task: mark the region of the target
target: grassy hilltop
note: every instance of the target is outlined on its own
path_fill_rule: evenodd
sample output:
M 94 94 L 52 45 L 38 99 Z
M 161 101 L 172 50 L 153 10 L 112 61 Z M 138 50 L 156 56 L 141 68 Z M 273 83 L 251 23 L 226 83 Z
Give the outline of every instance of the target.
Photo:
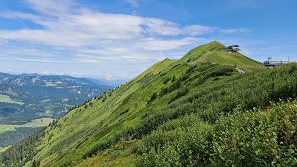
M 202 45 L 190 51 L 179 60 L 166 59 L 157 63 L 132 80 L 112 90 L 98 96 L 77 107 L 72 108 L 67 114 L 43 130 L 11 147 L 0 155 L 1 166 L 144 166 L 273 166 L 279 164 L 293 166 L 297 164 L 297 147 L 296 143 L 297 135 L 296 127 L 297 119 L 297 101 L 293 100 L 297 97 L 297 64 L 292 63 L 269 70 L 262 67 L 260 63 L 250 59 L 239 53 L 230 53 L 222 50 L 225 46 L 215 41 L 208 44 Z

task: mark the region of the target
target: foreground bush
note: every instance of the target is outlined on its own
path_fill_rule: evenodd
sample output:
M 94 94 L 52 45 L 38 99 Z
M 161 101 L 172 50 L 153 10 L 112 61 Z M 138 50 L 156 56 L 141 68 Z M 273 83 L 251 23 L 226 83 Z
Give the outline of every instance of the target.
M 213 125 L 206 123 L 195 117 L 195 114 L 178 119 L 167 123 L 161 126 L 155 131 L 142 140 L 142 147 L 140 147 L 140 155 L 137 162 L 137 166 L 296 166 L 297 164 L 297 101 L 283 103 L 273 104 L 271 108 L 266 110 L 256 109 L 252 111 L 242 112 L 236 112 L 227 116 L 223 116 Z
M 297 122 L 297 104 L 295 100 L 293 103 L 288 103 L 274 104 L 272 108 L 267 111 L 259 110 L 242 113 L 237 113 L 231 116 L 221 119 L 215 126 L 215 133 L 213 137 L 213 146 L 212 163 L 218 166 L 229 166 L 233 165 L 238 166 L 273 166 L 277 165 L 286 166 L 297 166 L 297 134 L 296 130 Z

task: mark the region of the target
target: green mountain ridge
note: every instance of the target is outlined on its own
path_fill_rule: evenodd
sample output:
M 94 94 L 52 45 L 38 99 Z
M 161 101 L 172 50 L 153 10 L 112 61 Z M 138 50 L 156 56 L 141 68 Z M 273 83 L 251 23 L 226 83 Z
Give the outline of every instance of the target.
M 225 46 L 219 42 L 215 41 L 213 41 L 213 42 L 199 46 L 189 51 L 180 61 L 186 61 L 190 64 L 200 63 L 203 62 L 208 62 L 227 65 L 234 65 L 247 68 L 248 67 L 253 68 L 261 66 L 261 64 L 260 63 L 245 56 L 237 52 L 234 52 L 226 51 L 226 46 Z
M 297 133 L 294 125 L 297 121 L 297 102 L 293 100 L 297 97 L 297 64 L 292 63 L 270 70 L 265 69 L 259 62 L 250 59 L 239 53 L 230 53 L 224 50 L 225 46 L 216 41 L 191 49 L 185 56 L 178 60 L 166 59 L 154 65 L 135 78 L 68 111 L 68 113 L 43 130 L 11 147 L 0 155 L 1 166 L 233 166 L 271 166 L 278 164 L 297 165 L 295 144 Z M 245 73 L 241 74 L 238 69 L 243 69 Z M 284 99 L 280 103 L 279 99 Z

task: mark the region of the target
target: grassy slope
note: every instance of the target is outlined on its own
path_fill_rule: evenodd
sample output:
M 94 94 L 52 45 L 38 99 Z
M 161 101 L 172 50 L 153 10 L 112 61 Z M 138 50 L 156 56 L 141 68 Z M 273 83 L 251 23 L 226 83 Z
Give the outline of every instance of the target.
M 6 151 L 9 147 L 5 147 L 5 148 L 0 149 L 0 152 L 2 152 Z
M 109 141 L 118 134 L 122 133 L 126 130 L 137 125 L 141 125 L 151 120 L 154 121 L 160 116 L 165 113 L 171 114 L 173 111 L 173 116 L 168 115 L 169 120 L 179 116 L 199 110 L 199 117 L 205 119 L 214 120 L 218 119 L 218 115 L 214 112 L 229 111 L 237 103 L 245 100 L 244 96 L 247 96 L 250 92 L 241 93 L 242 99 L 232 99 L 233 94 L 225 98 L 235 102 L 230 104 L 230 108 L 226 107 L 223 102 L 215 102 L 215 98 L 222 96 L 232 89 L 233 82 L 236 83 L 233 91 L 240 91 L 243 89 L 254 86 L 254 82 L 264 82 L 262 76 L 267 74 L 265 71 L 260 70 L 258 75 L 246 74 L 242 76 L 231 66 L 235 64 L 243 66 L 248 65 L 242 68 L 250 69 L 257 68 L 261 64 L 234 52 L 231 59 L 229 53 L 220 51 L 224 46 L 216 41 L 212 43 L 200 46 L 192 50 L 179 60 L 171 60 L 167 59 L 154 65 L 134 79 L 113 90 L 102 95 L 72 110 L 58 121 L 58 123 L 47 128 L 44 136 L 38 144 L 38 152 L 34 159 L 40 161 L 42 166 L 72 166 L 70 165 L 91 166 L 112 166 L 128 164 L 133 164 L 135 159 L 135 148 L 142 142 L 133 138 L 139 138 L 132 135 L 128 141 L 125 137 L 117 139 L 114 146 L 103 150 L 96 156 L 85 159 L 82 158 L 104 141 Z M 255 99 L 254 103 L 248 102 L 243 104 L 247 105 L 246 108 L 255 104 L 262 99 L 267 99 L 267 103 L 272 99 L 271 94 L 267 94 Z M 167 88 L 169 89 L 178 82 L 175 81 L 179 79 L 182 85 L 173 90 L 161 95 L 162 89 Z M 187 103 L 197 96 L 206 97 L 194 103 Z M 199 64 L 205 61 L 209 61 L 217 64 Z M 180 98 L 178 96 L 182 92 L 186 92 L 186 96 Z M 151 98 L 154 93 L 158 95 L 156 99 Z M 218 95 L 212 94 L 209 92 L 218 92 Z M 32 164 L 33 160 L 26 164 L 29 166 Z M 246 86 L 240 83 L 248 83 Z M 182 113 L 178 113 L 179 107 Z M 271 73 L 266 75 L 273 75 L 272 71 Z M 213 118 L 208 118 L 214 114 Z M 142 135 L 146 135 L 145 131 Z M 201 60 L 197 61 L 202 56 Z
M 10 131 L 15 131 L 15 128 L 19 126 L 17 125 L 18 126 L 12 125 L 1 125 L 0 123 L 0 133 L 2 133 Z
M 0 102 L 5 103 L 10 103 L 15 104 L 22 105 L 25 103 L 11 99 L 9 96 L 0 94 Z
M 212 42 L 212 43 L 195 48 L 182 58 L 181 60 L 177 61 L 167 59 L 156 64 L 141 74 L 137 77 L 111 92 L 106 93 L 103 97 L 91 101 L 71 111 L 60 120 L 56 127 L 52 129 L 48 128 L 47 133 L 38 147 L 40 150 L 35 158 L 47 166 L 55 162 L 55 164 L 65 164 L 69 163 L 77 164 L 85 154 L 93 148 L 96 144 L 113 135 L 119 133 L 125 129 L 141 122 L 143 116 L 156 110 L 160 110 L 168 108 L 167 103 L 176 95 L 176 91 L 166 95 L 149 105 L 147 103 L 154 92 L 159 93 L 164 84 L 164 81 L 168 78 L 181 78 L 189 67 L 189 65 L 184 64 L 185 60 L 190 58 L 194 61 L 199 58 L 199 54 L 208 53 L 201 60 L 215 62 L 219 64 L 232 64 L 241 62 L 245 65 L 259 65 L 259 63 L 250 60 L 240 54 L 236 54 L 236 59 L 230 57 L 228 53 L 221 53 L 220 49 L 224 47 L 219 42 Z M 189 86 L 194 87 L 194 83 L 188 82 Z M 106 99 L 103 103 L 102 101 L 106 96 Z M 223 59 L 218 59 L 219 56 Z
M 221 111 L 231 111 L 237 107 L 237 110 L 250 109 L 255 106 L 264 107 L 270 104 L 269 101 L 277 100 L 278 98 L 284 98 L 290 96 L 283 91 L 285 84 L 275 84 L 282 80 L 282 76 L 286 76 L 286 71 L 290 71 L 296 67 L 293 64 L 292 69 L 288 66 L 286 70 L 277 69 L 268 72 L 266 71 L 258 72 L 258 74 L 246 74 L 243 76 L 234 75 L 230 77 L 222 76 L 218 79 L 211 78 L 205 82 L 198 86 L 190 85 L 193 84 L 188 82 L 187 86 L 191 90 L 187 95 L 169 105 L 166 105 L 164 112 L 171 112 L 170 108 L 176 105 L 179 105 L 181 110 L 185 113 L 191 113 L 191 108 L 198 109 L 198 114 L 193 116 L 196 118 L 202 118 L 209 121 L 213 119 L 217 120 L 219 116 L 214 116 Z M 110 148 L 102 152 L 99 156 L 95 156 L 82 162 L 80 166 L 104 166 L 121 166 L 127 164 L 133 164 L 135 159 L 135 150 L 133 153 L 134 146 L 138 147 L 139 143 L 143 143 L 143 140 L 133 140 L 131 141 L 121 141 L 113 147 Z M 171 93 L 153 102 L 152 107 L 147 110 L 154 111 L 159 107 L 167 103 L 173 97 L 176 92 Z M 202 104 L 194 105 L 187 102 L 193 97 L 200 97 L 197 102 Z M 171 121 L 164 121 L 165 126 L 172 124 L 178 127 L 180 127 L 173 122 L 180 119 L 179 116 Z M 283 82 L 288 83 L 292 79 L 296 85 L 296 83 L 296 79 L 289 74 L 290 79 Z M 186 123 L 189 121 L 185 121 L 184 125 L 188 128 L 195 125 L 189 124 L 187 127 Z M 152 137 L 147 140 L 152 141 L 157 137 L 153 135 Z M 162 134 L 166 134 L 171 135 L 170 132 L 162 131 Z M 292 97 L 296 97 L 296 87 L 294 89 L 295 95 Z M 265 94 L 270 88 L 272 92 Z M 199 107 L 206 108 L 205 110 L 197 108 Z M 270 83 L 270 81 L 275 81 L 275 83 Z M 213 94 L 208 92 L 217 92 Z M 219 98 L 214 98 L 213 96 L 217 96 Z M 254 84 L 258 82 L 258 86 Z M 260 91 L 263 94 L 259 94 Z M 207 96 L 204 98 L 201 96 Z M 187 106 L 188 103 L 191 106 Z M 281 97 L 280 94 L 284 95 Z M 213 116 L 216 118 L 211 118 Z M 155 164 L 150 166 L 155 166 Z
M 44 140 L 39 147 L 40 150 L 35 159 L 42 159 L 44 164 L 50 163 L 57 158 L 72 150 L 74 151 L 72 158 L 64 157 L 68 162 L 70 158 L 76 161 L 77 157 L 81 157 L 98 142 L 104 139 L 106 135 L 115 133 L 128 126 L 133 125 L 141 121 L 141 116 L 151 109 L 147 107 L 147 103 L 153 90 L 161 90 L 160 86 L 164 80 L 165 77 L 160 77 L 160 75 L 166 75 L 170 77 L 174 76 L 178 77 L 185 72 L 185 68 L 178 68 L 174 72 L 169 70 L 176 65 L 177 61 L 166 59 L 161 62 L 157 63 L 134 79 L 113 91 L 103 96 L 108 98 L 102 104 L 102 99 L 92 101 L 92 107 L 85 108 L 89 103 L 86 104 L 72 111 L 60 119 L 58 126 L 63 128 L 59 129 L 47 130 L 49 134 L 45 136 Z M 64 141 L 71 142 L 72 148 L 67 145 L 59 145 Z M 76 152 L 75 147 L 79 145 L 84 151 Z M 60 153 L 50 156 L 48 155 L 52 151 L 57 151 Z M 128 110 L 130 111 L 124 115 L 121 115 L 122 112 Z M 71 138 L 80 138 L 80 140 L 71 141 Z M 128 101 L 125 105 L 121 105 L 124 101 Z M 160 109 L 162 105 L 158 105 L 156 109 Z M 103 129 L 100 131 L 96 131 L 94 135 L 94 130 Z M 49 136 L 53 136 L 50 141 Z M 129 99 L 133 99 L 133 101 L 129 101 Z M 63 149 L 59 149 L 62 147 L 66 147 Z M 136 91 L 140 89 L 143 91 Z M 163 100 L 159 102 L 163 103 Z
M 42 118 L 40 119 L 36 119 L 31 121 L 31 122 L 21 125 L 4 125 L 0 124 L 0 134 L 6 132 L 10 131 L 14 131 L 17 129 L 15 128 L 25 127 L 29 127 L 33 128 L 38 127 L 43 127 L 49 125 L 49 123 L 53 121 L 53 119 L 51 118 Z
M 74 162 L 77 158 L 75 157 L 81 157 L 98 142 L 104 139 L 106 135 L 115 133 L 126 127 L 135 124 L 141 120 L 142 110 L 146 109 L 146 101 L 148 100 L 151 90 L 151 86 L 144 91 L 140 92 L 138 90 L 146 86 L 151 79 L 151 76 L 156 75 L 160 70 L 169 65 L 170 66 L 174 61 L 166 59 L 165 60 L 154 65 L 132 81 L 127 83 L 113 91 L 107 93 L 73 110 L 59 120 L 59 122 L 55 128 L 46 130 L 47 135 L 44 138 L 39 147 L 40 151 L 36 158 L 38 159 L 42 159 L 44 164 L 52 163 L 54 161 L 69 152 L 73 154 L 71 157 L 64 157 L 67 161 L 71 158 Z M 128 101 L 125 105 L 121 106 L 121 105 L 125 99 L 133 99 L 133 101 Z M 79 144 L 83 151 L 76 151 L 75 149 Z M 125 110 L 129 109 L 129 112 L 124 115 L 120 115 Z M 55 154 L 49 154 L 52 152 L 59 152 Z M 106 99 L 103 103 L 102 101 L 106 96 Z M 52 136 L 50 140 L 48 136 Z M 62 144 L 67 143 L 67 146 Z
M 201 60 L 202 62 L 205 61 L 216 62 L 220 64 L 230 65 L 247 66 L 254 66 L 258 67 L 262 65 L 258 62 L 254 61 L 246 57 L 239 53 L 235 52 L 216 51 L 214 51 L 206 54 Z
M 225 46 L 217 41 L 216 41 L 211 42 L 211 43 L 199 46 L 199 47 L 193 49 L 186 54 L 181 60 L 181 61 L 185 61 L 189 63 L 189 64 L 205 62 L 217 63 L 218 64 L 235 66 L 241 69 L 246 70 L 253 69 L 251 70 L 258 69 L 263 69 L 262 65 L 258 62 L 247 57 L 237 52 L 233 52 L 225 51 Z
M 70 151 L 73 151 L 71 157 L 64 157 L 68 162 L 70 158 L 73 161 L 77 160 L 77 157 L 81 157 L 97 143 L 105 138 L 109 134 L 113 134 L 128 126 L 133 125 L 141 121 L 141 116 L 145 113 L 146 107 L 146 102 L 148 101 L 152 88 L 159 84 L 158 82 L 153 85 L 148 85 L 153 76 L 158 74 L 165 67 L 172 65 L 176 61 L 165 59 L 165 60 L 156 64 L 147 70 L 142 74 L 131 81 L 111 92 L 106 93 L 103 98 L 107 97 L 103 103 L 101 98 L 93 100 L 80 107 L 70 112 L 62 118 L 60 120 L 57 127 L 62 127 L 64 128 L 47 129 L 48 135 L 45 136 L 42 143 L 38 148 L 42 149 L 36 157 L 38 159 L 43 159 L 42 163 L 46 164 L 51 163 L 65 154 Z M 48 155 L 51 150 L 57 151 L 59 153 L 50 156 Z M 58 145 L 62 142 L 67 140 L 71 145 Z M 80 151 L 76 151 L 74 148 L 80 145 Z M 142 88 L 147 88 L 143 91 L 136 91 Z M 122 115 L 123 111 L 128 110 L 130 111 Z M 50 141 L 49 139 L 50 134 L 54 134 Z M 125 105 L 121 105 L 125 100 L 127 101 Z M 72 142 L 71 139 L 75 139 Z

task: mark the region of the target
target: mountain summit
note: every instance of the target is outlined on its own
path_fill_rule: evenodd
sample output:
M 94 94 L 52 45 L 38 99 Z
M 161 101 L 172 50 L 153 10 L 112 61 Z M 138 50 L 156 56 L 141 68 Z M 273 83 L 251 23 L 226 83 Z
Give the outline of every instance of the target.
M 269 70 L 263 68 L 260 63 L 250 59 L 239 53 L 226 51 L 225 46 L 215 41 L 190 50 L 181 60 L 166 59 L 154 65 L 135 78 L 72 109 L 64 116 L 43 130 L 13 146 L 0 155 L 0 162 L 5 166 L 146 166 L 240 166 L 244 165 L 253 166 L 264 166 L 268 164 L 281 164 L 286 162 L 289 166 L 296 162 L 296 158 L 289 161 L 288 157 L 295 148 L 294 141 L 297 136 L 295 132 L 285 133 L 286 125 L 293 124 L 297 119 L 296 101 L 283 102 L 278 105 L 279 99 L 297 98 L 297 64 L 292 64 Z M 242 68 L 247 72 L 243 74 L 237 69 Z M 275 117 L 283 119 L 279 122 Z
M 257 66 L 261 66 L 261 64 L 260 63 L 245 56 L 237 52 L 233 52 L 228 50 L 226 46 L 216 41 L 214 41 L 207 44 L 199 46 L 193 49 L 186 54 L 181 60 L 181 61 L 185 61 L 191 64 L 201 62 L 208 62 L 227 65 L 236 65 L 248 67 L 249 65 L 250 67 Z

